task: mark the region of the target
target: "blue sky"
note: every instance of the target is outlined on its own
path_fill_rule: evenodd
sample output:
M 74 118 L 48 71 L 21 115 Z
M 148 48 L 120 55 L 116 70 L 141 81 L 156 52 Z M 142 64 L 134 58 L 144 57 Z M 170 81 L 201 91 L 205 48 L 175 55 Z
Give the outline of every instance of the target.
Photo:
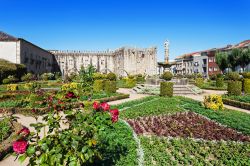
M 158 50 L 158 60 L 163 60 L 163 43 L 165 39 L 170 40 L 170 60 L 181 54 L 191 52 L 237 43 L 243 40 L 250 39 L 250 0 L 236 0 L 232 1 L 228 0 L 87 0 L 0 0 L 1 7 L 0 14 L 0 30 L 18 37 L 21 37 L 34 43 L 45 49 L 82 50 L 100 50 L 113 49 L 124 46 L 133 46 L 142 47 L 157 46 Z

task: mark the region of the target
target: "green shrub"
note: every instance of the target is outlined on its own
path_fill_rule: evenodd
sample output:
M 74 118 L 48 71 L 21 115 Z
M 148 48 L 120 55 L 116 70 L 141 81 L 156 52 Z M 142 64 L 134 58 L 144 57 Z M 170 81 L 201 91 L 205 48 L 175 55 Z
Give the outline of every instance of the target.
M 228 81 L 228 85 L 227 92 L 228 90 L 228 95 L 241 95 L 242 89 L 242 82 L 240 81 Z
M 104 91 L 107 93 L 115 93 L 116 91 L 116 81 L 113 81 L 108 80 L 104 81 Z
M 243 75 L 242 76 L 245 78 L 246 78 L 250 79 L 250 72 L 245 72 L 241 74 Z
M 216 87 L 223 87 L 224 85 L 224 79 L 221 77 L 217 77 L 216 82 Z
M 196 74 L 196 78 L 202 78 L 202 74 L 201 73 L 197 73 L 199 74 Z
M 134 79 L 136 77 L 133 75 L 128 75 L 129 80 L 130 79 Z
M 54 74 L 52 73 L 43 73 L 41 76 L 41 78 L 43 81 L 52 80 L 54 79 Z
M 33 77 L 33 74 L 32 73 L 28 73 L 23 76 L 21 78 L 22 81 L 25 82 L 31 81 Z
M 2 80 L 3 85 L 4 84 L 8 84 L 11 83 L 10 79 L 6 78 Z
M 213 74 L 208 77 L 212 80 L 216 80 L 217 77 L 216 74 Z
M 104 90 L 104 80 L 95 80 L 93 86 L 94 93 L 95 92 L 99 92 Z
M 167 71 L 168 72 L 164 72 L 161 76 L 161 78 L 167 81 L 169 81 L 173 78 L 173 74 L 172 73 Z
M 136 86 L 136 80 L 134 79 L 129 78 L 127 79 L 126 80 L 126 87 L 128 88 L 132 88 Z
M 250 94 L 250 79 L 248 78 L 244 78 L 244 84 L 243 89 L 245 94 Z
M 141 75 L 143 74 L 139 74 L 137 75 L 136 76 L 136 82 L 139 83 L 144 83 L 145 81 L 145 76 Z
M 167 96 L 172 97 L 173 95 L 173 83 L 171 82 L 161 82 L 160 87 L 160 96 Z
M 98 73 L 94 73 L 93 75 L 93 79 L 96 80 L 101 80 L 106 79 L 107 75 L 97 72 Z
M 115 73 L 108 73 L 107 75 L 107 79 L 111 81 L 116 81 L 117 79 L 117 77 Z
M 202 78 L 196 78 L 195 83 L 196 86 L 200 88 L 202 87 L 204 83 L 204 79 Z
M 233 81 L 237 81 L 240 80 L 240 76 L 239 73 L 235 72 L 230 72 L 228 75 L 228 79 Z

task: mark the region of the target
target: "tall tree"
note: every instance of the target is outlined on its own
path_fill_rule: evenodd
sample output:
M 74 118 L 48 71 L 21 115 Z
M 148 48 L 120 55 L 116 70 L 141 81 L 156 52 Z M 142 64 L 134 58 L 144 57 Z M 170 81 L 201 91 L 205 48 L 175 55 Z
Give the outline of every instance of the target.
M 215 58 L 216 60 L 216 62 L 222 72 L 224 72 L 226 68 L 228 68 L 229 67 L 228 62 L 228 54 L 225 52 L 216 52 Z
M 250 63 L 250 48 L 243 50 L 241 54 L 240 55 L 239 60 L 239 64 L 243 70 L 244 71 L 245 71 L 245 67 Z
M 234 49 L 228 54 L 228 62 L 231 67 L 233 71 L 235 71 L 237 66 L 240 65 L 239 60 L 239 59 L 242 55 L 243 53 L 242 49 L 236 49 L 238 48 Z

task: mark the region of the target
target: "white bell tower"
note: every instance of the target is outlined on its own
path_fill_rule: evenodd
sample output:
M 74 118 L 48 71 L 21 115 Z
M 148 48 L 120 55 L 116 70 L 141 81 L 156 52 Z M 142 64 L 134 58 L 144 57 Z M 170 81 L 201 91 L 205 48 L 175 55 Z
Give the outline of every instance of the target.
M 167 65 L 169 62 L 169 44 L 170 44 L 169 40 L 166 40 L 164 43 L 164 55 L 165 53 L 164 57 L 165 55 L 164 60 Z

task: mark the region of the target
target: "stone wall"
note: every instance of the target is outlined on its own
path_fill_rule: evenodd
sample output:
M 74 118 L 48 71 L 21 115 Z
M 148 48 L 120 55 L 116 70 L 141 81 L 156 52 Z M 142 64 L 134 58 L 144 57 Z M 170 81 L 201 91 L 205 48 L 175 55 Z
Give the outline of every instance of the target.
M 17 49 L 18 45 L 16 41 L 1 41 L 0 44 L 0 58 L 7 60 L 13 63 L 17 63 Z
M 32 72 L 38 74 L 47 72 L 51 72 L 55 71 L 53 67 L 54 62 L 54 58 L 53 54 L 25 40 L 22 39 L 18 41 L 20 44 L 19 56 L 18 54 L 17 57 L 19 57 L 17 63 L 25 64 L 28 72 Z
M 98 72 L 102 72 L 106 73 L 109 72 L 113 72 L 119 75 L 125 76 L 128 74 L 143 74 L 152 75 L 156 74 L 156 64 L 157 52 L 156 48 L 139 49 L 137 48 L 128 48 L 124 47 L 113 51 L 95 52 L 79 51 L 49 51 L 56 56 L 55 58 L 59 66 L 61 71 L 64 74 L 79 71 L 82 66 L 86 67 L 91 64 L 96 68 Z

